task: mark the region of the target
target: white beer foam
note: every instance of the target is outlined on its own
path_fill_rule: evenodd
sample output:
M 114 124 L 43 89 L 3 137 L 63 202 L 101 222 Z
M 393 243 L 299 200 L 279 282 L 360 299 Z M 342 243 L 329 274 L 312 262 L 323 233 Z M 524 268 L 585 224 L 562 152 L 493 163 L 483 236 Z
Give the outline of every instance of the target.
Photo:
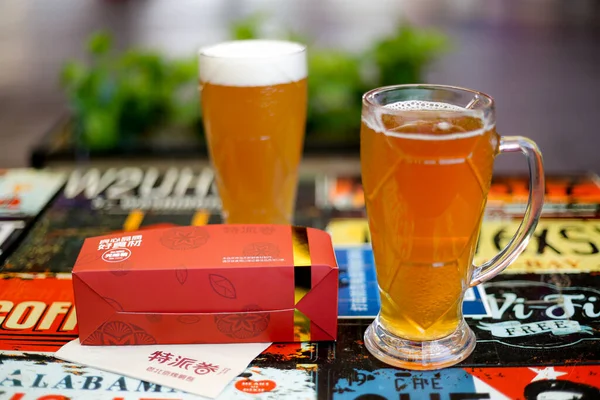
M 472 131 L 447 134 L 427 134 L 395 132 L 385 129 L 380 116 L 375 109 L 376 114 L 368 118 L 363 118 L 363 122 L 370 128 L 379 133 L 394 137 L 418 140 L 450 140 L 475 136 L 482 135 L 493 126 L 486 126 L 485 128 Z M 400 111 L 436 111 L 457 112 L 474 117 L 484 119 L 481 110 L 474 110 L 447 103 L 416 100 L 408 100 L 384 105 L 383 108 Z M 438 127 L 443 130 L 451 128 L 450 123 L 446 122 L 439 122 Z
M 295 82 L 307 77 L 306 51 L 304 46 L 294 42 L 271 40 L 241 40 L 222 43 L 201 49 L 199 53 L 200 82 L 220 85 L 246 87 L 267 86 Z
M 459 106 L 446 103 L 416 100 L 411 100 L 407 101 L 401 101 L 394 103 L 388 104 L 383 107 L 395 110 L 416 111 L 469 111 L 468 109 Z

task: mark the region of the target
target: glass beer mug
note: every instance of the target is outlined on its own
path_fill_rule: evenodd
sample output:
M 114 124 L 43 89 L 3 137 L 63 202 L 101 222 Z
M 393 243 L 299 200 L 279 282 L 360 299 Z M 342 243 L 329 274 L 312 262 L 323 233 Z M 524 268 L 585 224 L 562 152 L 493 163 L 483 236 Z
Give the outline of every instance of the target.
M 495 131 L 494 99 L 482 93 L 454 87 L 431 85 L 400 85 L 375 89 L 364 95 L 361 130 L 361 166 L 367 213 L 371 235 L 381 302 L 381 312 L 365 332 L 365 345 L 374 356 L 386 363 L 402 368 L 426 370 L 450 366 L 466 358 L 475 348 L 475 336 L 464 320 L 462 313 L 462 300 L 466 290 L 497 275 L 516 259 L 525 248 L 537 224 L 543 206 L 544 184 L 542 157 L 535 143 L 524 137 L 500 137 Z M 494 157 L 504 152 L 521 152 L 527 157 L 530 174 L 530 195 L 524 218 L 514 237 L 500 253 L 484 265 L 474 266 L 473 260 L 492 176 Z

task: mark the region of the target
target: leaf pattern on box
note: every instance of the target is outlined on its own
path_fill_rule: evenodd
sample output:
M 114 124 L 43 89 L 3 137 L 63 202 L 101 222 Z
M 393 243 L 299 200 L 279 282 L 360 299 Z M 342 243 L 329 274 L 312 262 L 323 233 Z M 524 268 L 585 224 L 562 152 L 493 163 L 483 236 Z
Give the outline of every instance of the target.
M 144 345 L 155 344 L 157 343 L 154 337 L 138 326 L 122 321 L 112 321 L 102 324 L 98 329 L 81 343 L 85 345 Z
M 275 257 L 279 256 L 280 252 L 279 246 L 277 244 L 268 242 L 256 242 L 247 245 L 243 251 L 244 256 L 259 257 Z
M 162 315 L 158 314 L 150 314 L 146 315 L 146 317 L 147 320 L 152 323 L 157 323 L 161 321 L 162 319 Z
M 230 280 L 225 277 L 221 275 L 215 274 L 209 274 L 209 281 L 212 288 L 214 292 L 223 297 L 230 299 L 235 299 L 237 295 L 236 296 L 236 291 L 235 287 Z
M 120 303 L 113 299 L 105 297 L 103 297 L 104 301 L 107 303 L 116 310 L 121 311 L 123 311 L 123 307 L 120 304 Z
M 209 240 L 210 236 L 207 230 L 201 227 L 187 227 L 183 228 L 175 228 L 167 230 L 161 237 L 160 241 L 162 245 L 172 250 L 187 250 L 194 249 L 203 245 Z
M 217 329 L 222 333 L 234 339 L 249 339 L 258 336 L 267 329 L 270 321 L 270 313 L 259 312 L 258 307 L 247 307 L 248 311 L 241 313 L 222 315 L 218 315 L 214 318 Z
M 132 268 L 132 265 L 130 261 L 123 261 L 121 262 L 107 265 L 107 268 L 110 268 L 110 273 L 117 277 L 123 276 L 129 273 Z
M 137 345 L 149 345 L 156 344 L 156 341 L 154 337 L 150 335 L 145 332 L 140 331 L 134 333 L 134 343 Z
M 118 340 L 122 340 L 124 337 L 129 336 L 133 334 L 133 328 L 128 324 L 124 322 L 120 321 L 113 321 L 106 323 L 103 327 L 103 333 Z
M 196 323 L 200 321 L 200 317 L 192 315 L 182 315 L 177 318 L 178 322 L 182 323 L 183 324 L 192 324 Z
M 95 331 L 82 342 L 82 344 L 91 345 L 102 345 L 104 344 L 103 339 L 103 334 L 101 331 L 97 330 L 98 331 Z
M 175 272 L 178 282 L 182 285 L 187 281 L 188 275 L 188 271 L 186 267 L 184 266 L 179 266 L 181 267 L 177 268 Z

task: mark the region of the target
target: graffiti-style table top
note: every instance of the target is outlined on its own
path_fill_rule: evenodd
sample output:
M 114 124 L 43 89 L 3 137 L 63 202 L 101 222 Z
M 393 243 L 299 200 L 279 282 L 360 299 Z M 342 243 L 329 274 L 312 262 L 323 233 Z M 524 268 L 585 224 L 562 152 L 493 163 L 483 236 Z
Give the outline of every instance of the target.
M 300 180 L 296 223 L 328 230 L 333 239 L 340 269 L 339 316 L 339 336 L 337 342 L 274 344 L 263 353 L 219 396 L 224 399 L 398 399 L 402 400 L 517 399 L 600 399 L 600 218 L 600 180 L 594 174 L 548 177 L 544 215 L 525 253 L 500 276 L 466 293 L 463 311 L 479 342 L 472 356 L 454 368 L 431 372 L 415 372 L 392 368 L 374 359 L 363 346 L 363 334 L 380 307 L 360 178 L 353 176 L 305 176 Z M 210 169 L 174 168 L 166 171 L 129 167 L 105 170 L 90 169 L 66 174 L 21 170 L 17 173 L 4 171 L 0 181 L 0 398 L 20 400 L 97 398 L 118 399 L 186 399 L 194 396 L 142 381 L 56 360 L 52 355 L 63 344 L 77 337 L 77 324 L 73 301 L 70 271 L 85 236 L 174 225 L 196 225 L 220 223 L 219 200 L 214 189 L 213 174 Z M 516 230 L 527 198 L 526 180 L 519 177 L 501 177 L 494 180 L 476 254 L 476 262 L 482 263 L 501 249 Z

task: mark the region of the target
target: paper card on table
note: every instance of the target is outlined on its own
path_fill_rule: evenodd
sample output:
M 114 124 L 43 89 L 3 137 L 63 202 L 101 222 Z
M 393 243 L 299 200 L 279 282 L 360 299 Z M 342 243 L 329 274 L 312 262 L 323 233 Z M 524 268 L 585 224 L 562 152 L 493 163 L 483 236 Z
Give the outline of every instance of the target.
M 117 373 L 160 385 L 211 398 L 215 398 L 234 378 L 244 371 L 250 362 L 270 345 L 269 343 L 178 345 L 110 346 L 83 346 L 77 339 L 68 343 L 55 353 L 55 357 L 66 361 L 73 362 L 111 372 Z

